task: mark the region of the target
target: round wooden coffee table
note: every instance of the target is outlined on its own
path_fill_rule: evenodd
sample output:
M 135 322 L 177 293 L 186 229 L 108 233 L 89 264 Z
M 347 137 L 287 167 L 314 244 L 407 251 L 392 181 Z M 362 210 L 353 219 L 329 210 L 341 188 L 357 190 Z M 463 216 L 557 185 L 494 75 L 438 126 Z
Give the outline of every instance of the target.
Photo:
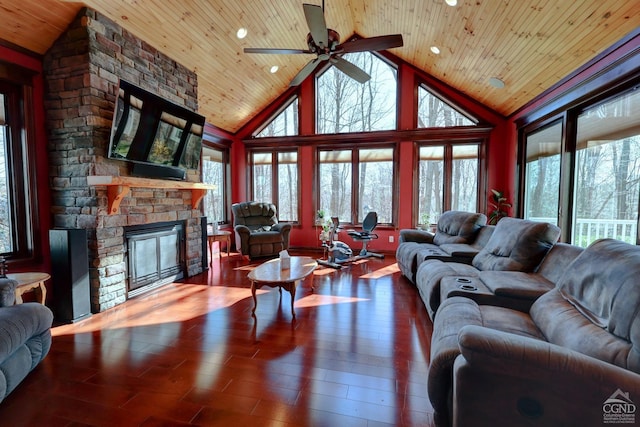
M 291 312 L 293 317 L 295 317 L 294 304 L 296 289 L 298 283 L 312 273 L 317 266 L 317 262 L 313 259 L 309 257 L 304 257 L 294 256 L 290 258 L 290 268 L 282 270 L 279 258 L 273 259 L 264 263 L 257 267 L 248 274 L 248 277 L 251 282 L 251 289 L 254 305 L 252 312 L 255 316 L 255 311 L 257 307 L 256 290 L 263 286 L 278 287 L 281 294 L 283 288 L 289 292 L 291 296 Z

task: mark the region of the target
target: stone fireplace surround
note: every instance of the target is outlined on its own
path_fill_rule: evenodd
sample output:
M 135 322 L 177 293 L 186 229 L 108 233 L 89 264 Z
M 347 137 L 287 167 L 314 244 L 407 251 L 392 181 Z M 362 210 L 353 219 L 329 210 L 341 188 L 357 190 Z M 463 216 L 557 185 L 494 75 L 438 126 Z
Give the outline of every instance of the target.
M 88 236 L 91 312 L 100 312 L 124 302 L 127 297 L 127 277 L 125 227 L 129 226 L 174 221 L 184 221 L 186 276 L 203 272 L 200 217 L 202 213 L 193 201 L 194 193 L 180 188 L 137 188 L 133 186 L 121 201 L 117 212 L 110 212 L 108 187 L 87 185 L 87 175 L 123 177 L 129 175 L 126 163 L 107 158 L 111 124 L 119 79 L 124 79 L 175 103 L 197 111 L 197 76 L 101 14 L 85 7 L 44 56 L 46 125 L 48 134 L 49 176 L 53 222 L 55 228 L 81 228 L 87 230 Z M 190 171 L 186 181 L 200 182 L 199 171 Z

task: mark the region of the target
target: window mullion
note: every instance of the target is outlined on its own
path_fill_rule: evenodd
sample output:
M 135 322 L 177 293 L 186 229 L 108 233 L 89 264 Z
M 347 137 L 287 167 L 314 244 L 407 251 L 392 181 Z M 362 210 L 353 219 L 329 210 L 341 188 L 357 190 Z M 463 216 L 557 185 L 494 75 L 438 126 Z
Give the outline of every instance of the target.
M 360 162 L 359 157 L 360 152 L 356 148 L 352 150 L 352 205 L 351 220 L 351 224 L 358 224 L 358 213 L 360 209 L 360 187 L 361 189 L 360 181 L 359 166 Z
M 279 211 L 280 206 L 279 205 L 279 186 L 278 182 L 279 166 L 278 152 L 274 151 L 272 155 L 272 168 L 271 172 L 272 178 L 272 203 L 275 204 Z

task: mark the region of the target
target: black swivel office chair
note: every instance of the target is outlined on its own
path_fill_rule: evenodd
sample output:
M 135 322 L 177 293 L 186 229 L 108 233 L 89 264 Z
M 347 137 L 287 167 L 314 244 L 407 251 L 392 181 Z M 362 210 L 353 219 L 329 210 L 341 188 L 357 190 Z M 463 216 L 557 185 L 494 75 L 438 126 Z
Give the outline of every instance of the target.
M 376 227 L 378 222 L 377 217 L 377 213 L 372 211 L 367 214 L 362 224 L 362 231 L 350 230 L 346 233 L 355 240 L 364 242 L 358 258 L 371 257 L 384 258 L 384 254 L 369 252 L 367 248 L 368 242 L 379 237 L 373 231 Z

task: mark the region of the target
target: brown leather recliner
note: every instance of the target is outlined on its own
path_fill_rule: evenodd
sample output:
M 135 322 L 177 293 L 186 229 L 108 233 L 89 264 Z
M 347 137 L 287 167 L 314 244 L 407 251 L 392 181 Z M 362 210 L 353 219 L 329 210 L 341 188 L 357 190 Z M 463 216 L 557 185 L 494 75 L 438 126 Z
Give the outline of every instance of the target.
M 289 236 L 291 229 L 291 224 L 278 222 L 276 205 L 270 203 L 250 201 L 233 204 L 232 209 L 236 239 L 236 249 L 243 255 L 253 258 L 275 256 L 281 251 L 289 249 Z

